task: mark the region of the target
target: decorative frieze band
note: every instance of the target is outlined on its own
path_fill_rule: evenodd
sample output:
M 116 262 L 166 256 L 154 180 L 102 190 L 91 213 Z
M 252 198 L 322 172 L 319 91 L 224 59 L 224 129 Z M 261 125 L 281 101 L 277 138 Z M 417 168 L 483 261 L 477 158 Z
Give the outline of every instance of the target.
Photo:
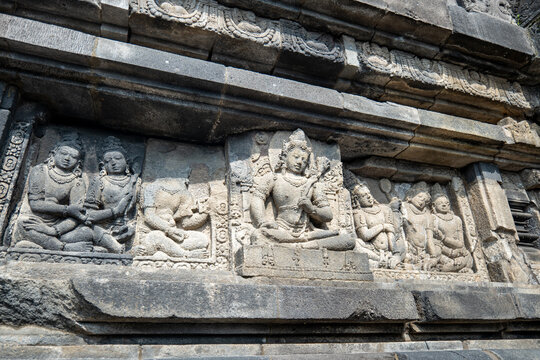
M 285 20 L 274 20 L 262 18 L 249 11 L 224 6 L 213 0 L 145 0 L 144 5 L 138 11 L 160 18 L 232 38 L 250 41 L 259 45 L 280 50 L 284 50 L 327 61 L 352 65 L 357 71 L 346 72 L 356 78 L 355 73 L 362 75 L 366 70 L 385 75 L 389 79 L 395 77 L 410 81 L 417 81 L 428 85 L 506 104 L 520 109 L 529 110 L 535 107 L 529 100 L 524 89 L 516 82 L 512 83 L 502 78 L 481 73 L 448 63 L 418 57 L 412 54 L 397 50 L 392 50 L 372 43 L 364 42 L 356 44 L 356 52 L 360 63 L 345 60 L 345 49 L 342 41 L 334 38 L 329 34 L 309 31 L 296 22 Z

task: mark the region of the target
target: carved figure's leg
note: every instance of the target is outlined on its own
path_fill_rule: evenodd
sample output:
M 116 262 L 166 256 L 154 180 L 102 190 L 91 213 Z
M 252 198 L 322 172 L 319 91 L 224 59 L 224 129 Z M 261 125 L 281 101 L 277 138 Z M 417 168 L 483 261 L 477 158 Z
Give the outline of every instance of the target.
M 350 250 L 354 249 L 356 242 L 354 238 L 351 234 L 343 233 L 338 235 L 322 239 L 315 240 L 306 242 L 302 244 L 302 247 L 307 248 L 325 248 L 329 250 L 339 251 L 343 251 Z M 317 245 L 317 247 L 314 246 Z
M 94 226 L 93 231 L 93 240 L 95 245 L 100 246 L 106 249 L 110 252 L 115 253 L 122 253 L 124 250 L 124 246 L 121 244 L 111 235 L 104 229 L 98 226 Z
M 33 230 L 25 231 L 25 237 L 24 235 L 25 240 L 29 241 L 36 244 L 40 246 L 44 249 L 51 250 L 62 250 L 64 246 L 63 242 L 52 236 L 49 236 L 42 233 L 37 232 Z
M 152 255 L 158 251 L 161 251 L 166 254 L 170 256 L 177 257 L 181 257 L 185 256 L 189 254 L 189 252 L 183 249 L 182 246 L 166 236 L 162 231 L 155 230 L 148 233 L 144 241 L 143 245 L 148 255 Z
M 186 231 L 187 236 L 182 243 L 182 247 L 186 250 L 191 250 L 206 249 L 210 242 L 207 236 L 203 233 L 195 231 Z

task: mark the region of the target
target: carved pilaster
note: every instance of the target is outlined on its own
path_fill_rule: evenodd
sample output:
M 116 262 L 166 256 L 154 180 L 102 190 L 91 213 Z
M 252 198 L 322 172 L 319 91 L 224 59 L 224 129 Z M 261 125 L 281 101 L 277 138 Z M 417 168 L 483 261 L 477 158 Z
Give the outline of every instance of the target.
M 29 141 L 36 118 L 43 116 L 43 112 L 32 105 L 23 105 L 17 112 L 16 116 L 12 124 L 5 144 L 2 150 L 1 166 L 0 171 L 0 230 L 4 229 L 8 219 L 11 202 L 17 182 L 27 151 Z
M 465 172 L 467 184 L 467 189 L 477 226 L 479 238 L 487 265 L 491 281 L 530 283 L 537 283 L 536 278 L 526 263 L 524 256 L 517 246 L 518 238 L 511 211 L 504 191 L 501 186 L 502 180 L 498 167 L 494 164 L 482 163 L 477 163 L 469 165 Z

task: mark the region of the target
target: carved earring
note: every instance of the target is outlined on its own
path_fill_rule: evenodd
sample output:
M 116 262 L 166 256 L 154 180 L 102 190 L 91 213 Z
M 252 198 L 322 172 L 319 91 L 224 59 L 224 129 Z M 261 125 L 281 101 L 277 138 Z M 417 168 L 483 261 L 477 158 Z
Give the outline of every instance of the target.
M 54 157 L 53 153 L 51 153 L 48 158 L 46 162 L 47 162 L 47 165 L 49 169 L 52 169 L 54 166 Z
M 81 177 L 82 175 L 82 165 L 80 161 L 79 161 L 76 167 L 73 172 L 76 176 L 77 177 Z

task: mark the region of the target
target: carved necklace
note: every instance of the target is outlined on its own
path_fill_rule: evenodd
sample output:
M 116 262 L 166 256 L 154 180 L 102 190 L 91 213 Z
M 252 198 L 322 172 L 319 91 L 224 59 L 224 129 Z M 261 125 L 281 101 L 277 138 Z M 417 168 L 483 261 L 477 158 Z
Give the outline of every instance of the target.
M 376 215 L 376 214 L 380 213 L 381 209 L 381 207 L 377 206 L 373 206 L 371 207 L 362 207 L 362 210 L 367 213 L 372 215 Z
M 282 175 L 283 179 L 293 186 L 298 187 L 303 186 L 307 181 L 307 179 L 306 178 L 302 178 L 296 179 L 289 178 L 285 175 Z
M 453 214 L 449 213 L 445 214 L 435 213 L 435 215 L 439 218 L 444 221 L 449 222 L 453 220 Z
M 65 174 L 58 172 L 54 166 L 50 167 L 49 168 L 48 175 L 53 181 L 59 184 L 64 184 L 72 182 L 77 176 L 77 175 L 73 173 Z
M 108 176 L 103 177 L 110 183 L 119 187 L 124 187 L 129 183 L 130 177 L 126 175 L 123 175 L 125 176 L 114 178 L 116 177 Z
M 426 207 L 422 210 L 417 209 L 412 203 L 409 207 L 415 215 L 422 215 L 426 213 L 427 209 Z

